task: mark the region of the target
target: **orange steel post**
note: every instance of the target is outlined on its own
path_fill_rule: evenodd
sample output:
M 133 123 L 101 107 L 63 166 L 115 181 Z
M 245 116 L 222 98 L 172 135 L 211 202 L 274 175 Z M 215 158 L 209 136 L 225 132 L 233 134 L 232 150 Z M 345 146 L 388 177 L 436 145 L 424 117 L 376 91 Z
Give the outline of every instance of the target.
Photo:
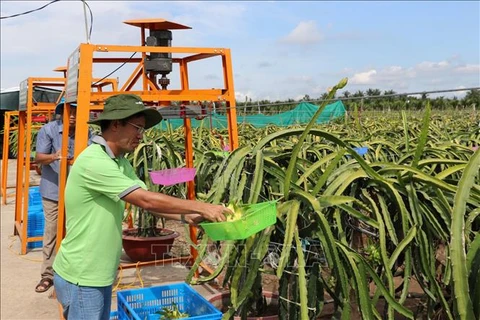
M 32 118 L 32 111 L 33 99 L 28 99 L 27 102 L 26 118 L 25 145 L 25 149 L 24 154 L 18 155 L 18 157 L 25 157 L 24 176 L 23 196 L 22 225 L 22 229 L 21 233 L 23 236 L 23 240 L 21 244 L 21 253 L 26 255 L 27 243 L 27 238 L 28 215 L 29 193 L 30 167 L 31 145 L 31 136 L 32 130 L 31 126 Z M 29 77 L 28 82 L 28 90 L 27 97 L 33 97 L 33 79 Z
M 1 186 L 2 204 L 6 204 L 7 193 L 8 169 L 8 162 L 10 150 L 9 145 L 10 135 L 10 131 L 17 128 L 11 123 L 11 119 L 13 115 L 18 115 L 18 111 L 7 111 L 4 115 L 4 129 L 2 161 L 2 169 Z
M 78 94 L 76 100 L 77 104 L 75 134 L 74 159 L 87 147 L 88 139 L 88 124 L 90 109 L 90 98 L 92 83 L 92 72 L 93 46 L 88 44 L 81 44 L 78 49 L 81 59 L 78 68 L 78 80 L 71 78 L 75 76 L 71 69 L 71 65 L 67 65 L 66 102 L 70 104 L 69 97 L 69 81 L 78 81 L 77 88 Z M 56 251 L 60 246 L 60 244 L 64 237 L 65 233 L 65 210 L 64 206 L 65 202 L 64 194 L 65 190 L 67 174 L 67 160 L 61 163 L 59 175 L 59 196 L 57 228 L 57 242 Z M 64 130 L 64 134 L 62 138 L 62 155 L 68 155 L 68 130 Z M 71 60 L 72 64 L 79 62 Z M 64 114 L 64 122 L 67 121 Z
M 58 209 L 59 213 L 62 212 L 61 219 L 60 218 L 60 213 L 57 218 L 57 243 L 56 250 L 58 251 L 59 246 L 58 235 L 64 236 L 65 229 L 64 220 L 63 222 L 64 214 L 64 193 L 66 181 L 68 159 L 67 161 L 68 153 L 69 125 L 70 112 L 72 111 L 70 108 L 69 103 L 64 103 L 63 119 L 63 123 L 62 144 L 60 164 L 59 173 L 59 194 Z
M 14 233 L 15 235 L 19 234 L 22 239 L 20 224 L 21 223 L 23 199 L 22 197 L 24 192 L 23 185 L 24 163 L 24 156 L 23 158 L 24 151 L 25 129 L 25 118 L 26 116 L 24 111 L 19 112 L 18 125 L 18 142 L 17 159 L 16 182 L 16 186 L 15 215 L 15 226 Z
M 186 168 L 193 168 L 193 143 L 191 127 L 191 120 L 187 118 L 184 119 L 185 137 L 185 146 Z M 188 67 L 186 61 L 182 61 L 179 63 L 180 71 L 180 76 L 181 86 L 182 90 L 189 90 Z M 195 186 L 194 181 L 187 181 L 187 198 L 193 200 L 195 199 Z M 189 225 L 189 234 L 191 241 L 195 244 L 197 244 L 197 228 Z M 191 246 L 190 251 L 193 261 L 195 261 L 198 255 L 197 250 Z M 197 278 L 199 274 L 197 270 L 195 275 Z M 183 102 L 188 103 L 188 100 Z
M 3 139 L 2 162 L 2 169 L 1 186 L 2 204 L 6 205 L 6 198 L 7 178 L 8 156 L 9 149 L 10 123 L 10 117 L 9 112 L 5 112 L 4 117 L 4 134 Z
M 76 123 L 75 138 L 74 159 L 87 147 L 88 139 L 88 125 L 90 110 L 90 101 L 91 103 L 90 95 L 93 94 L 91 90 L 93 63 L 93 54 L 95 47 L 89 44 L 81 44 L 79 48 L 81 57 L 79 65 L 78 76 L 78 87 L 77 106 Z
M 142 57 L 141 61 L 139 65 L 141 65 L 142 69 L 141 68 L 142 74 L 142 87 L 145 91 L 148 86 L 148 79 L 144 70 L 144 62 L 146 58 L 147 54 L 146 52 L 142 52 Z M 141 40 L 140 42 L 141 46 L 145 46 L 146 45 L 145 40 L 145 27 L 146 26 L 142 25 L 140 27 L 141 30 L 140 31 Z
M 229 137 L 230 152 L 238 148 L 237 120 L 236 113 L 236 108 L 235 93 L 233 89 L 233 72 L 231 66 L 231 55 L 229 49 L 225 49 L 225 55 L 222 56 L 222 64 L 223 64 L 225 87 L 229 89 L 226 90 L 232 90 L 228 92 L 227 105 L 227 117 Z
M 188 118 L 184 118 L 185 142 L 185 152 L 186 168 L 193 168 L 193 142 L 191 126 L 191 120 Z M 195 185 L 193 180 L 187 182 L 187 199 L 194 200 L 195 198 Z M 194 226 L 189 226 L 190 236 L 189 234 L 190 238 L 196 245 L 197 241 L 197 230 Z M 192 246 L 190 250 L 193 261 L 196 260 L 198 253 Z M 195 275 L 198 276 L 198 274 Z

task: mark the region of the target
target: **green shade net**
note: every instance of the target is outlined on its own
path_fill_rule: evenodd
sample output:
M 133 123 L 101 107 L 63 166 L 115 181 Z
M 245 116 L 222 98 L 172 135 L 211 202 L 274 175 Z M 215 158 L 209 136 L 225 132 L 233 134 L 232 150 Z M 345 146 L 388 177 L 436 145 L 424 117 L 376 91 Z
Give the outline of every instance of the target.
M 283 127 L 300 124 L 307 124 L 313 116 L 319 107 L 313 104 L 306 102 L 301 102 L 292 110 L 278 114 L 269 116 L 261 114 L 255 115 L 241 116 L 237 115 L 237 123 L 248 123 L 255 127 L 260 128 L 269 125 L 274 125 Z M 346 112 L 345 106 L 340 100 L 331 104 L 327 105 L 320 115 L 317 119 L 316 123 L 326 123 L 330 121 L 344 116 Z M 203 127 L 209 127 L 221 129 L 227 129 L 227 116 L 217 114 L 213 114 L 202 120 L 191 119 L 191 128 L 197 128 L 201 126 L 203 121 Z M 168 119 L 160 122 L 155 128 L 165 130 L 169 123 L 173 129 L 183 126 L 183 119 Z

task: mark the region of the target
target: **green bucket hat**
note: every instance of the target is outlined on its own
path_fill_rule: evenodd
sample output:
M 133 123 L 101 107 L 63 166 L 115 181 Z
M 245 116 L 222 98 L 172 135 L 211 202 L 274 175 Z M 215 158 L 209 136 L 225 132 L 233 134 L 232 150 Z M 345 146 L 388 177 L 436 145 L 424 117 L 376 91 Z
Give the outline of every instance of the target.
M 156 110 L 151 108 L 147 108 L 139 96 L 132 94 L 119 94 L 110 97 L 105 100 L 103 112 L 94 120 L 90 121 L 87 123 L 99 125 L 102 120 L 119 120 L 124 119 L 139 113 L 143 113 L 145 117 L 145 129 L 151 128 L 162 120 L 161 114 Z

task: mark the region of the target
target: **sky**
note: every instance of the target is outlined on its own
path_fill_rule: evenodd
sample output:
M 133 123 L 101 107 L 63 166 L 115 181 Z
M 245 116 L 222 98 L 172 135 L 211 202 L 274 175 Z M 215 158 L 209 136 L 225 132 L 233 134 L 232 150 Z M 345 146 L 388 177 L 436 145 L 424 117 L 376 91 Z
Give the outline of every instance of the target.
M 352 93 L 371 88 L 394 91 L 398 93 L 480 87 L 480 1 L 294 1 L 87 1 L 93 13 L 93 23 L 90 44 L 140 45 L 140 29 L 124 24 L 125 20 L 160 18 L 193 27 L 189 30 L 173 30 L 172 47 L 206 47 L 227 48 L 231 49 L 236 101 L 244 101 L 300 99 L 307 95 L 312 99 L 317 99 L 343 77 L 348 77 L 349 83 L 339 94 L 347 90 Z M 66 66 L 68 57 L 80 44 L 87 42 L 84 7 L 81 1 L 59 1 L 37 12 L 13 18 L 0 20 L 1 70 L 1 89 L 18 86 L 21 81 L 29 77 L 57 77 L 62 74 L 53 71 L 56 67 Z M 223 88 L 221 60 L 208 59 L 191 64 L 189 81 L 192 88 Z M 38 8 L 50 1 L 1 1 L 1 17 Z M 119 66 L 112 64 L 94 64 L 93 77 L 102 78 Z M 110 77 L 119 77 L 120 84 L 126 81 L 133 70 L 134 64 L 127 64 Z M 171 89 L 179 88 L 178 69 L 170 73 Z M 463 97 L 465 91 L 441 95 Z M 129 53 L 119 56 L 129 57 Z

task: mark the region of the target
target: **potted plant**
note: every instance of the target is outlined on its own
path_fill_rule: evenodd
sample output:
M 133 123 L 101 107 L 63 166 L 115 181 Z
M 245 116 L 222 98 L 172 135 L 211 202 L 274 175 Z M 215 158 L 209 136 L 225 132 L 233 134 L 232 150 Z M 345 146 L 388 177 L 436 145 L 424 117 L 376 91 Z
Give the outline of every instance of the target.
M 176 231 L 165 228 L 165 222 L 164 220 L 141 208 L 133 206 L 127 211 L 127 216 L 134 217 L 129 227 L 123 230 L 123 247 L 127 255 L 133 261 L 149 261 L 162 259 L 169 254 L 174 241 L 179 235 Z M 161 191 L 171 195 L 177 195 L 182 192 L 182 186 L 174 186 L 169 188 L 169 190 L 160 190 L 160 186 L 152 183 L 149 173 L 152 170 L 158 170 L 162 168 L 160 146 L 159 141 L 161 138 L 155 129 L 151 129 L 146 134 L 142 143 L 130 154 L 126 156 L 131 162 L 136 171 L 137 176 L 144 182 L 149 190 L 155 192 Z M 161 223 L 161 228 L 158 224 Z

